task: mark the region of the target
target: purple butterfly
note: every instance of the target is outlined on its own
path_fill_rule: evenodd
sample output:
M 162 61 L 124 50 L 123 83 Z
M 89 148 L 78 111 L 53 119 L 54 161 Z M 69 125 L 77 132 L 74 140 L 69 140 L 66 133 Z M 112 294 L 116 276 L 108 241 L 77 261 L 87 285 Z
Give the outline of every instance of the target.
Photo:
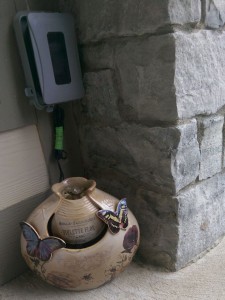
M 50 237 L 43 239 L 42 240 L 36 231 L 29 223 L 25 222 L 20 222 L 20 224 L 22 231 L 24 237 L 27 242 L 26 248 L 28 255 L 32 257 L 36 257 L 42 261 L 47 261 L 52 257 L 52 253 L 56 250 L 62 248 L 66 246 L 66 244 L 62 239 L 55 237 Z
M 107 224 L 111 233 L 115 234 L 119 232 L 121 227 L 122 228 L 125 229 L 128 225 L 128 216 L 127 218 L 128 210 L 126 201 L 125 197 L 124 199 L 120 200 L 118 204 L 116 212 L 115 212 L 108 210 L 101 210 L 97 212 L 97 216 Z

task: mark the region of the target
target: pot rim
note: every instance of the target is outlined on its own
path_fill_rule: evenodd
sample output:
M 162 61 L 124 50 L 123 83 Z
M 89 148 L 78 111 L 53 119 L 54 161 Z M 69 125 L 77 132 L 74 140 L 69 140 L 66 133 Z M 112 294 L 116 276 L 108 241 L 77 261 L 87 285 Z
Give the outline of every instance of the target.
M 57 195 L 58 197 L 63 198 L 70 201 L 73 201 L 74 199 L 66 199 L 62 193 L 65 190 L 70 188 L 74 190 L 78 189 L 77 190 L 74 194 L 81 195 L 80 198 L 76 199 L 77 200 L 81 199 L 87 195 L 93 192 L 96 187 L 96 181 L 91 179 L 87 179 L 83 177 L 70 177 L 58 183 L 53 184 L 51 190 L 52 188 L 53 193 Z

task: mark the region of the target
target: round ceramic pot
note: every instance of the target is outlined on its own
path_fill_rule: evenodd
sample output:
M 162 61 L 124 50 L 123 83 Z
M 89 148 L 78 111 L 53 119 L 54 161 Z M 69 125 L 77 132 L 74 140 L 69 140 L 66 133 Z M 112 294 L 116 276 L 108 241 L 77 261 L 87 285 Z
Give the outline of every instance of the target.
M 100 220 L 105 228 L 97 238 L 76 248 L 76 244 L 72 246 L 53 234 L 52 231 L 52 221 L 56 212 L 60 205 L 61 199 L 55 192 L 36 208 L 28 218 L 26 222 L 21 222 L 22 231 L 21 238 L 21 252 L 28 266 L 45 281 L 57 287 L 68 290 L 81 291 L 96 288 L 112 280 L 128 266 L 132 259 L 139 245 L 140 237 L 139 227 L 136 219 L 130 210 L 125 209 L 119 200 L 112 196 L 94 187 L 90 192 L 91 201 L 99 206 L 96 215 L 100 216 Z M 125 219 L 123 216 L 124 211 L 127 212 Z M 121 220 L 118 225 L 117 219 Z

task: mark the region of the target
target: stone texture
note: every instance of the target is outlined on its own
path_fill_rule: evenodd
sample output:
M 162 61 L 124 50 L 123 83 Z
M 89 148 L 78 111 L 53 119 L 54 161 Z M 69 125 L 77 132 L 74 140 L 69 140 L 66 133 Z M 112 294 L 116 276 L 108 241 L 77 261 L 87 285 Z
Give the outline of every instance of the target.
M 87 175 L 97 180 L 98 187 L 120 197 L 127 196 L 131 208 L 137 217 L 141 227 L 142 240 L 139 254 L 147 261 L 162 265 L 174 270 L 182 268 L 198 255 L 212 246 L 225 232 L 224 209 L 224 174 L 222 170 L 222 135 L 223 117 L 206 117 L 217 113 L 225 104 L 225 58 L 225 32 L 202 30 L 202 26 L 218 28 L 223 25 L 223 1 L 197 0 L 98 0 L 94 1 L 82 0 L 70 1 L 60 0 L 61 10 L 71 10 L 75 13 L 82 56 L 82 64 L 85 75 L 86 97 L 83 101 L 80 126 L 81 145 Z M 201 19 L 201 26 L 197 29 L 193 28 Z M 198 132 L 196 122 L 194 118 L 198 118 Z
M 178 116 L 180 119 L 192 117 L 199 114 L 204 114 L 208 115 L 217 112 L 225 103 L 225 79 L 224 75 L 225 61 L 225 32 L 215 32 L 203 30 L 190 33 L 181 31 L 174 34 L 176 49 L 176 57 L 175 76 L 174 80 L 176 92 L 176 97 Z
M 89 45 L 81 47 L 81 60 L 82 68 L 86 71 L 92 71 L 108 69 L 113 69 L 114 67 L 114 48 L 115 44 L 114 42 L 110 42 L 108 43 L 103 43 L 95 45 Z
M 121 124 L 118 128 L 86 126 L 82 126 L 81 136 L 82 138 L 82 146 L 84 150 L 84 160 L 86 167 L 89 171 L 89 175 L 93 177 L 96 173 L 102 173 L 102 170 L 108 169 L 115 170 L 127 176 L 128 178 L 147 185 L 154 190 L 172 194 L 194 181 L 198 175 L 199 165 L 199 148 L 197 140 L 197 135 L 196 122 L 194 119 L 192 122 L 174 127 L 164 128 L 157 127 L 149 128 L 136 125 Z
M 199 180 L 205 179 L 214 175 L 222 170 L 222 159 L 223 135 L 222 130 L 223 132 L 224 116 L 215 116 L 211 117 L 204 118 L 199 120 L 198 124 L 199 130 L 199 140 L 201 156 L 199 176 Z
M 171 24 L 177 24 L 194 23 L 200 21 L 200 0 L 125 0 L 127 1 L 121 0 L 116 1 L 110 0 L 97 0 L 93 2 L 92 1 L 84 0 L 69 1 L 61 0 L 60 3 L 60 9 L 64 11 L 69 11 L 72 9 L 76 16 L 80 42 L 83 43 L 87 43 L 91 41 L 98 41 L 107 38 L 118 36 L 125 36 L 142 35 L 148 33 L 153 33 L 161 30 L 166 31 L 171 30 L 170 28 Z
M 165 35 L 161 36 L 155 36 L 147 38 L 133 39 L 124 41 L 122 40 L 116 43 L 112 42 L 89 46 L 82 47 L 82 64 L 86 72 L 92 72 L 103 71 L 109 68 L 114 75 L 113 86 L 117 88 L 119 110 L 120 114 L 124 120 L 129 121 L 141 122 L 148 125 L 155 121 L 173 121 L 177 119 L 176 96 L 175 98 L 174 81 L 175 45 L 173 35 Z M 107 81 L 108 79 L 103 79 L 104 75 L 107 77 L 106 73 L 102 72 L 101 79 Z
M 86 92 L 85 93 L 85 97 L 83 100 L 83 104 L 85 103 L 87 109 L 87 113 L 86 115 L 90 122 L 93 122 L 110 125 L 122 122 L 119 114 L 118 105 L 118 97 L 116 87 L 114 82 L 113 73 L 111 70 L 104 70 L 102 71 L 85 73 L 84 78 L 84 84 Z
M 180 140 L 179 144 L 177 148 L 172 150 L 171 161 L 171 169 L 172 175 L 174 179 L 176 188 L 176 192 L 183 188 L 196 179 L 199 173 L 199 163 L 200 159 L 199 146 L 197 139 L 196 121 L 194 119 L 189 123 L 177 126 L 177 128 L 180 132 Z
M 42 0 L 37 1 L 35 0 L 30 0 L 28 1 L 30 10 L 39 11 L 58 11 L 59 3 L 59 1 L 57 0 L 52 0 L 48 1 Z M 19 0 L 15 0 L 17 1 Z
M 225 4 L 224 0 L 205 0 L 205 25 L 209 28 L 216 29 L 224 25 L 225 21 Z
M 143 188 L 139 188 L 133 196 L 128 203 L 130 209 L 134 211 L 140 227 L 141 237 L 141 242 L 138 253 L 143 261 L 156 265 L 165 267 L 171 270 L 175 269 L 176 256 L 179 237 L 178 222 L 178 203 L 177 199 L 160 195 Z
M 225 194 L 225 174 L 218 174 L 212 178 L 189 187 L 181 192 L 175 197 L 169 197 L 154 193 L 144 188 L 140 188 L 133 196 L 132 201 L 130 198 L 129 206 L 135 213 L 140 226 L 142 241 L 140 245 L 139 255 L 146 262 L 164 266 L 172 270 L 178 270 L 186 265 L 200 254 L 213 246 L 219 238 L 225 234 L 225 218 L 224 220 L 225 206 L 224 200 Z
M 225 234 L 225 220 L 224 216 L 225 212 L 225 174 L 221 173 L 211 178 L 191 187 L 180 193 L 177 197 L 179 204 L 178 217 L 179 215 L 179 237 L 176 270 L 184 266 L 190 261 L 204 251 L 212 247 L 217 240 Z
M 115 71 L 115 84 L 117 85 L 119 96 L 119 105 L 120 113 L 124 120 L 139 122 L 146 125 L 152 125 L 155 121 L 169 122 L 173 122 L 179 119 L 187 119 L 200 114 L 207 115 L 216 112 L 225 105 L 225 79 L 223 75 L 225 66 L 225 61 L 223 54 L 225 50 L 225 32 L 213 32 L 205 30 L 200 30 L 197 32 L 184 32 L 180 31 L 173 34 L 126 40 L 115 43 L 111 43 L 84 48 L 85 68 L 94 71 L 109 68 Z M 102 54 L 103 58 L 98 53 Z
M 173 35 L 162 35 L 139 40 L 138 39 L 124 42 L 116 47 L 115 61 L 117 82 L 119 87 L 120 99 L 120 110 L 125 120 L 134 120 L 146 124 L 150 123 L 157 120 L 164 121 L 172 121 L 176 120 L 177 116 L 176 100 L 174 88 L 174 75 L 175 47 Z
M 172 24 L 179 24 L 181 25 L 187 23 L 196 23 L 200 21 L 201 15 L 201 1 L 197 0 L 170 0 L 168 3 L 168 8 L 169 12 L 170 20 Z

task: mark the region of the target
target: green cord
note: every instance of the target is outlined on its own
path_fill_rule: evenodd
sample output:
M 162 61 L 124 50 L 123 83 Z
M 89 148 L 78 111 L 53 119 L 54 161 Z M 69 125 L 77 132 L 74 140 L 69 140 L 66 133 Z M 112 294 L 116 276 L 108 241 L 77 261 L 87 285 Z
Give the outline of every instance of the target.
M 61 127 L 55 127 L 55 150 L 63 150 L 63 126 L 59 126 Z

